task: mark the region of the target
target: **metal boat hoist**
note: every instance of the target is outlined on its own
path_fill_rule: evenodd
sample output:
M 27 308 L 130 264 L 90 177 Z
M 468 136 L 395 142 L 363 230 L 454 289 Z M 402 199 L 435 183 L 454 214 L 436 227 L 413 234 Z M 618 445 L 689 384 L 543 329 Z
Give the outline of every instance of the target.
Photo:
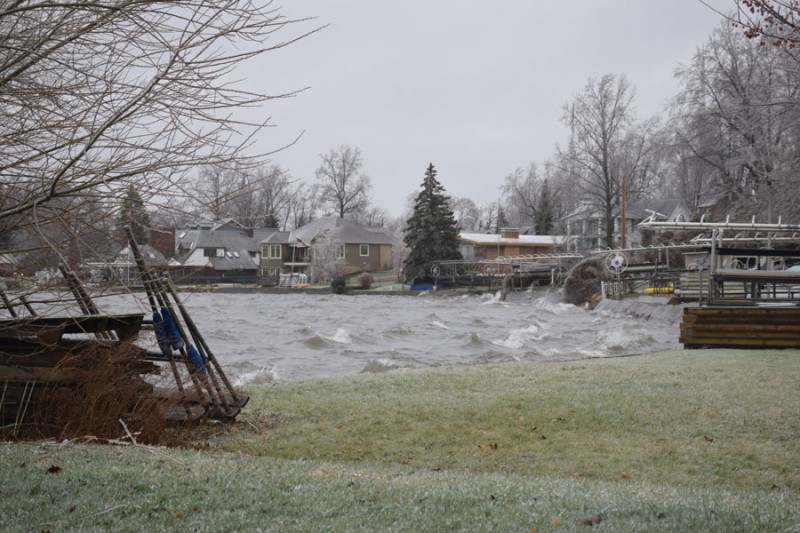
M 675 221 L 657 221 L 655 214 L 638 224 L 641 229 L 695 231 L 699 234 L 690 241 L 709 252 L 707 290 L 707 305 L 732 304 L 759 305 L 785 303 L 797 304 L 800 300 L 795 298 L 795 292 L 799 297 L 800 288 L 800 272 L 786 270 L 787 260 L 800 264 L 800 249 L 776 248 L 778 244 L 788 245 L 795 244 L 800 248 L 800 224 L 770 223 L 758 223 L 754 216 L 751 222 L 706 222 L 703 218 L 699 222 Z M 726 294 L 726 283 L 742 283 L 743 291 L 736 294 Z M 752 258 L 752 265 L 736 258 Z
M 491 286 L 504 280 L 514 278 L 532 283 L 538 282 L 554 284 L 560 283 L 568 270 L 577 262 L 584 258 L 583 254 L 569 253 L 556 253 L 554 254 L 533 254 L 513 256 L 501 256 L 494 259 L 476 260 L 459 260 L 435 261 L 431 263 L 429 271 L 432 278 L 438 283 L 453 285 L 469 286 L 484 285 Z

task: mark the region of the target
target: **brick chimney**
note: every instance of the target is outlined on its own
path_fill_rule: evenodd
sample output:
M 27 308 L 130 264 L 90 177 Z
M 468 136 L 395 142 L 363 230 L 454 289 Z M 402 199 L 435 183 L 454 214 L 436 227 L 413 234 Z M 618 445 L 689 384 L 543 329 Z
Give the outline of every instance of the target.
M 175 231 L 170 229 L 165 229 L 151 228 L 149 237 L 150 241 L 150 245 L 164 255 L 165 258 L 172 258 L 175 254 Z
M 514 239 L 519 239 L 519 228 L 501 228 L 501 238 Z

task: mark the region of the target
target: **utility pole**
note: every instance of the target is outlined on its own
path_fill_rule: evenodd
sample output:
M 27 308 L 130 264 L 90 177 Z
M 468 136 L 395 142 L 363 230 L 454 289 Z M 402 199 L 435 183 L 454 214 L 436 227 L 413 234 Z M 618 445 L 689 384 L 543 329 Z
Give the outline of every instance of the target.
M 625 221 L 626 221 L 626 177 L 624 174 L 622 177 L 622 187 L 621 210 L 621 233 L 620 248 L 624 249 L 626 246 Z

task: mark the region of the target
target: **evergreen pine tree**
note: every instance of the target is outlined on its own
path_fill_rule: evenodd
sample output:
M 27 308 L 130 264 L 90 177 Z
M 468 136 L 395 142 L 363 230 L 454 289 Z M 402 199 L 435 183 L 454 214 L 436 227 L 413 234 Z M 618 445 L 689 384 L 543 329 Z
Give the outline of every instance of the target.
M 279 221 L 276 216 L 272 213 L 267 213 L 264 217 L 263 223 L 265 228 L 276 228 L 280 227 Z
M 120 215 L 120 223 L 122 227 L 130 227 L 137 243 L 141 245 L 149 243 L 149 229 L 151 225 L 149 215 L 146 210 L 142 199 L 132 184 L 127 190 L 123 198 Z M 128 238 L 122 238 L 126 241 Z
M 462 256 L 459 248 L 458 231 L 453 211 L 449 207 L 449 198 L 446 194 L 443 187 L 436 179 L 436 170 L 431 162 L 426 171 L 421 190 L 415 198 L 412 216 L 408 219 L 403 241 L 411 250 L 404 264 L 404 276 L 407 282 L 428 277 L 430 263 L 435 260 L 461 260 Z

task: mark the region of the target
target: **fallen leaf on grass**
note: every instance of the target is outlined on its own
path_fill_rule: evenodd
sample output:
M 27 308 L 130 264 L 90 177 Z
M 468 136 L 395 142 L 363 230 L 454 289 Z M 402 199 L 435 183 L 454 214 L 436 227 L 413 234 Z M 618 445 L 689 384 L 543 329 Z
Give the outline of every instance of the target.
M 57 474 L 61 472 L 62 468 L 56 465 L 51 465 L 47 470 L 47 474 Z
M 485 454 L 483 455 L 489 455 L 491 449 L 492 450 L 496 450 L 498 449 L 498 445 L 495 441 L 494 443 L 489 443 L 485 445 L 481 444 L 478 444 L 478 448 Z
M 704 435 L 704 440 L 708 442 L 713 442 L 714 440 L 713 438 L 707 435 Z

